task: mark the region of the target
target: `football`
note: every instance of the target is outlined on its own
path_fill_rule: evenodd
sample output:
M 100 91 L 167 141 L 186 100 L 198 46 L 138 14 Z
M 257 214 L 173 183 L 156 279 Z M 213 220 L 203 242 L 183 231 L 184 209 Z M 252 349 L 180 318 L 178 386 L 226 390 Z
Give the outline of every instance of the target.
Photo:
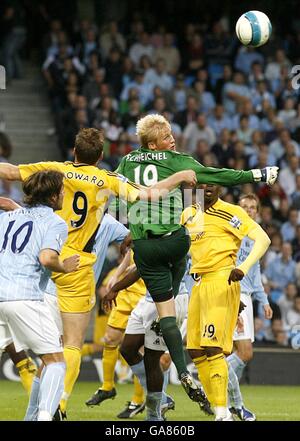
M 265 13 L 258 11 L 249 11 L 243 14 L 238 20 L 236 24 L 236 34 L 241 43 L 246 46 L 257 47 L 264 45 L 269 39 L 272 31 L 272 26 L 270 21 L 268 17 Z

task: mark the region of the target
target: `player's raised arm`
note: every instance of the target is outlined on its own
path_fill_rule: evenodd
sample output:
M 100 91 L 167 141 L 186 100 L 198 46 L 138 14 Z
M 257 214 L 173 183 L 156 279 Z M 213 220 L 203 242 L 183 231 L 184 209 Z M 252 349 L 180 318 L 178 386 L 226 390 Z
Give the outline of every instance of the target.
M 249 231 L 248 236 L 250 239 L 254 240 L 254 244 L 252 249 L 250 253 L 246 259 L 238 266 L 234 269 L 232 271 L 229 278 L 229 285 L 232 280 L 233 282 L 242 280 L 245 274 L 247 274 L 250 268 L 264 255 L 268 248 L 271 242 L 268 236 L 261 227 L 257 223 L 256 227 Z
M 247 171 L 222 168 L 206 167 L 201 164 L 190 156 L 179 156 L 177 161 L 180 161 L 180 168 L 191 169 L 196 172 L 198 183 L 209 184 L 213 184 L 225 186 L 231 186 L 248 183 L 259 182 L 265 182 L 269 185 L 273 185 L 277 179 L 279 167 L 274 166 L 261 169 L 254 169 Z
M 183 170 L 185 171 L 178 172 L 163 180 L 150 187 L 142 187 L 139 197 L 140 200 L 150 200 L 155 201 L 163 197 L 167 196 L 168 193 L 179 185 L 184 182 L 192 187 L 197 183 L 196 173 L 192 170 Z
M 22 180 L 20 172 L 18 166 L 7 163 L 0 163 L 0 179 L 3 179 L 11 181 L 18 181 Z

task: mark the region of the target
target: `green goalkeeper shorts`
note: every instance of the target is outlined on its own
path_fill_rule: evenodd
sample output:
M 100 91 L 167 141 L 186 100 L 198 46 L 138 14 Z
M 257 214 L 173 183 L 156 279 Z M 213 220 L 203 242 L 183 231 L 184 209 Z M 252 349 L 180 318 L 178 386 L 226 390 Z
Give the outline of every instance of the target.
M 185 227 L 181 226 L 178 230 L 163 236 L 154 236 L 148 235 L 148 239 L 133 240 L 134 260 L 140 275 L 144 281 L 148 291 L 155 302 L 162 302 L 170 299 L 178 294 L 179 286 L 186 269 L 186 256 L 189 250 L 190 244 L 190 238 Z

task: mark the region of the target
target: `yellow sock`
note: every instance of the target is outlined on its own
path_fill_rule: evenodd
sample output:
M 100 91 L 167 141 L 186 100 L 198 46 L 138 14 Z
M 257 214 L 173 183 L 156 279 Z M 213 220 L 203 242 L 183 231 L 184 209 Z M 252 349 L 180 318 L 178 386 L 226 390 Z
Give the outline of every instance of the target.
M 227 398 L 228 376 L 228 367 L 227 363 L 223 354 L 219 354 L 212 357 L 207 358 L 209 364 L 210 376 L 210 381 L 212 394 L 214 398 L 214 405 L 220 407 L 227 407 Z
M 61 411 L 64 412 L 66 411 L 67 401 L 73 389 L 75 383 L 78 377 L 80 371 L 81 357 L 81 348 L 66 345 L 64 348 L 64 356 L 66 364 L 66 372 L 64 384 L 64 392 L 60 404 Z
M 105 334 L 106 329 L 108 320 L 108 315 L 99 315 L 101 316 L 96 316 L 94 325 L 93 340 L 94 343 L 101 344 L 103 343 L 103 338 Z
M 214 398 L 212 392 L 210 378 L 210 372 L 209 363 L 205 354 L 204 356 L 193 359 L 193 361 L 197 369 L 198 373 L 198 377 L 203 387 L 210 404 L 214 406 Z
M 101 387 L 102 390 L 108 391 L 114 388 L 115 385 L 114 380 L 116 362 L 117 362 L 119 354 L 119 350 L 118 347 L 106 345 L 106 343 L 104 346 L 102 362 L 103 368 L 103 383 Z
M 82 348 L 81 351 L 81 356 L 84 357 L 90 355 L 94 354 L 93 353 L 93 343 L 85 343 Z
M 136 404 L 142 404 L 144 401 L 144 392 L 143 388 L 140 383 L 137 377 L 135 376 L 133 377 L 134 381 L 134 393 L 132 397 L 131 402 L 135 403 Z
M 18 370 L 22 384 L 29 396 L 30 394 L 33 379 L 37 371 L 37 367 L 33 361 L 29 356 L 28 358 L 24 359 L 15 365 Z

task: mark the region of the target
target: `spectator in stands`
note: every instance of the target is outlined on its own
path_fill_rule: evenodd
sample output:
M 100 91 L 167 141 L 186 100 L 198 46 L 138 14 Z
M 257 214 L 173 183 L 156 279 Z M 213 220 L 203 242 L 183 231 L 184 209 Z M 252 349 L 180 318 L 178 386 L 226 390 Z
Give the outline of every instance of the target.
M 288 323 L 287 316 L 288 312 L 292 310 L 294 305 L 294 299 L 296 298 L 298 291 L 297 287 L 295 283 L 290 283 L 285 287 L 284 291 L 284 295 L 280 297 L 279 301 L 278 299 L 278 304 L 280 308 L 283 324 L 283 325 L 285 329 L 289 326 Z
M 224 86 L 223 91 L 223 102 L 225 110 L 228 114 L 232 115 L 236 112 L 238 104 L 243 104 L 247 98 L 251 98 L 250 90 L 246 83 L 244 74 L 241 72 L 235 72 L 232 81 L 227 82 Z
M 293 206 L 300 210 L 300 172 L 297 172 L 295 179 L 295 183 L 296 187 L 294 192 L 291 194 L 291 198 Z
M 297 325 L 300 326 L 300 295 L 297 295 L 294 299 L 293 304 L 293 308 L 287 312 L 287 314 L 286 318 L 288 327 L 289 327 L 291 331 L 293 327 Z
M 242 115 L 241 114 L 240 119 L 239 127 L 236 132 L 238 140 L 242 142 L 246 145 L 250 145 L 251 143 L 251 139 L 253 131 L 254 130 L 249 127 L 249 119 L 247 115 Z M 246 149 L 245 152 L 246 154 Z
M 186 108 L 187 97 L 188 93 L 188 89 L 185 84 L 184 80 L 184 76 L 182 73 L 178 73 L 176 77 L 174 87 L 170 90 L 169 94 L 170 100 L 170 105 L 174 112 L 180 112 L 185 110 Z
M 118 23 L 115 21 L 110 21 L 108 25 L 104 27 L 99 39 L 99 43 L 101 50 L 102 55 L 104 60 L 108 57 L 110 52 L 112 48 L 117 49 L 121 53 L 125 53 L 126 46 L 126 42 L 124 37 L 118 30 Z
M 212 152 L 218 159 L 219 164 L 223 164 L 225 168 L 226 167 L 229 167 L 229 161 L 233 156 L 234 152 L 233 148 L 233 144 L 231 140 L 231 134 L 229 129 L 225 127 L 221 130 L 217 143 L 214 144 L 211 149 Z M 213 128 L 214 126 L 214 122 L 212 119 L 211 127 Z
M 273 260 L 281 255 L 282 245 L 283 242 L 281 234 L 278 231 L 271 236 L 271 244 L 264 258 L 264 266 L 265 268 L 269 266 L 269 265 Z M 264 207 L 269 209 L 271 207 Z
M 277 302 L 284 292 L 284 288 L 286 287 L 288 283 L 295 283 L 296 279 L 295 274 L 295 270 L 296 264 L 292 257 L 292 248 L 290 242 L 284 242 L 282 246 L 281 256 L 274 259 L 269 265 L 266 269 L 264 273 L 268 280 L 268 282 L 271 288 L 271 299 L 275 302 Z
M 144 31 L 141 34 L 137 36 L 138 40 L 137 42 L 132 45 L 129 49 L 129 56 L 135 65 L 136 66 L 138 66 L 140 59 L 143 55 L 147 55 L 151 61 L 152 63 L 154 60 L 154 48 L 152 44 L 151 45 L 150 37 L 149 33 Z
M 214 131 L 217 136 L 218 140 L 220 139 L 220 136 L 223 130 L 226 129 L 229 131 L 231 128 L 231 118 L 225 113 L 224 108 L 221 104 L 217 104 L 214 108 L 212 113 L 213 114 L 208 117 L 208 124 Z
M 1 38 L 0 43 L 0 47 L 2 54 L 4 66 L 6 70 L 6 81 L 17 78 L 22 78 L 23 74 L 23 69 L 20 56 L 20 52 L 24 45 L 26 37 L 26 30 L 24 22 L 25 20 L 25 13 L 23 4 L 20 0 L 16 0 L 13 2 L 4 2 L 4 9 L 0 17 Z
M 297 114 L 297 112 L 295 108 L 296 104 L 296 101 L 291 97 L 287 97 L 283 104 L 283 109 L 278 112 L 278 118 L 279 118 L 283 121 L 285 126 L 288 128 L 290 128 L 291 123 L 295 118 Z
M 189 90 L 189 95 L 194 95 L 196 98 L 198 102 L 199 106 L 198 111 L 204 113 L 208 115 L 212 112 L 216 105 L 214 97 L 212 93 L 206 90 L 206 84 L 204 81 L 196 80 L 195 79 L 192 89 Z
M 144 76 L 144 72 L 140 70 L 136 70 L 135 72 L 133 81 L 130 82 L 125 85 L 122 90 L 120 97 L 120 99 L 124 101 L 128 101 L 130 88 L 131 89 L 137 89 L 138 93 L 139 99 L 142 105 L 145 106 L 150 102 L 153 96 L 153 85 L 148 83 L 146 83 Z
M 241 46 L 238 52 L 238 54 L 235 60 L 234 67 L 238 70 L 242 72 L 246 75 L 250 75 L 251 67 L 254 62 L 257 62 L 261 64 L 264 64 L 264 58 L 261 53 L 258 52 L 255 48 L 251 47 Z
M 281 186 L 289 197 L 290 196 L 296 191 L 296 178 L 297 174 L 300 174 L 299 159 L 298 155 L 293 154 L 287 157 L 287 166 L 281 169 L 279 173 L 279 178 L 278 180 Z
M 155 50 L 154 57 L 155 61 L 161 59 L 165 60 L 166 66 L 165 64 L 166 71 L 168 74 L 174 77 L 177 73 L 179 69 L 181 62 L 181 58 L 180 53 L 178 49 L 175 45 L 175 41 L 174 34 L 167 32 L 163 38 L 163 45 Z
M 299 224 L 300 224 L 299 219 L 299 213 L 297 209 L 293 207 L 292 206 L 289 210 L 288 216 L 288 220 L 285 222 L 283 224 L 280 231 L 284 241 L 289 242 L 291 242 L 296 236 L 296 229 Z
M 116 98 L 118 98 L 120 94 L 123 87 L 122 80 L 122 70 L 123 64 L 120 51 L 116 46 L 110 49 L 108 56 L 104 65 L 106 75 L 105 76 L 105 81 L 109 84 L 112 95 Z
M 145 75 L 144 78 L 145 83 L 149 84 L 150 85 L 154 88 L 155 86 L 159 86 L 163 91 L 170 91 L 173 86 L 173 81 L 171 76 L 167 73 L 165 60 L 162 58 L 158 58 L 154 65 L 154 67 L 149 69 L 148 70 Z
M 187 99 L 186 104 L 186 108 L 183 110 L 176 113 L 173 121 L 180 125 L 180 126 L 183 130 L 189 123 L 194 122 L 196 121 L 198 114 L 198 103 L 197 99 L 193 96 L 188 96 Z
M 275 57 L 274 61 L 270 61 L 266 66 L 265 75 L 267 80 L 271 82 L 271 81 L 278 80 L 280 77 L 281 73 L 281 69 L 282 67 L 286 67 L 288 71 L 290 71 L 292 66 L 291 62 L 290 61 L 287 57 L 285 51 L 282 49 L 277 49 L 275 53 Z
M 196 147 L 198 141 L 202 139 L 207 141 L 208 145 L 211 147 L 216 141 L 216 137 L 214 132 L 207 124 L 206 118 L 205 114 L 201 113 L 197 116 L 197 120 L 194 122 L 190 122 L 185 128 L 183 132 L 183 147 L 187 152 L 192 153 L 195 151 Z

